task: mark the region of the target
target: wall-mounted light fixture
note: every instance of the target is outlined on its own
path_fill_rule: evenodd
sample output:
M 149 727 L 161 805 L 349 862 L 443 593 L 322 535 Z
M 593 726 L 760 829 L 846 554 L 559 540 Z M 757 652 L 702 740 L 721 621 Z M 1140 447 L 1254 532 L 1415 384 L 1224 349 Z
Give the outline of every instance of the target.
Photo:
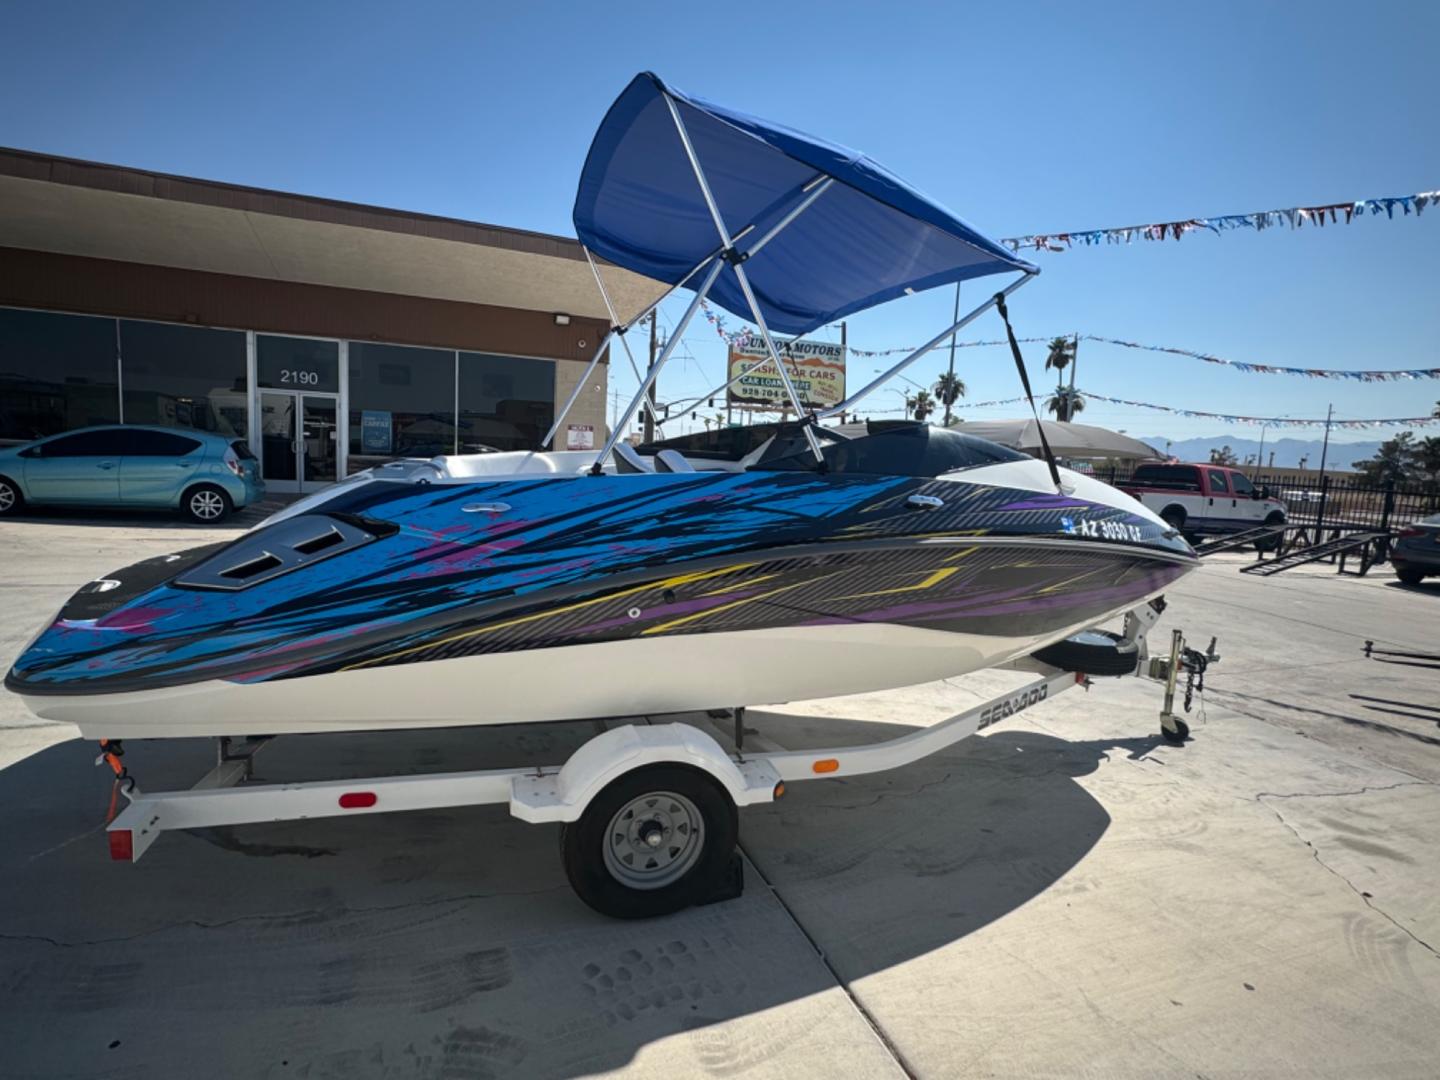
M 555 313 L 554 318 L 555 324 L 561 326 L 565 326 L 570 324 L 570 315 L 563 313 Z

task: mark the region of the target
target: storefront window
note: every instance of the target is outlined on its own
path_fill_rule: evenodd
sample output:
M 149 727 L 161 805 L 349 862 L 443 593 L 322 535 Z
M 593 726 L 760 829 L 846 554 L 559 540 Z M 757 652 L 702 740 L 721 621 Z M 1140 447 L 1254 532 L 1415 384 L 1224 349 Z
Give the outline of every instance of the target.
M 352 342 L 349 347 L 349 392 L 350 472 L 400 457 L 427 457 L 455 452 L 455 352 L 443 350 Z
M 111 319 L 0 308 L 0 440 L 25 441 L 88 425 L 118 422 L 119 416 L 116 355 L 115 321 Z
M 339 349 L 338 342 L 264 335 L 257 335 L 257 385 L 263 388 L 333 393 L 339 390 Z
M 486 449 L 509 450 L 536 450 L 554 419 L 554 363 L 550 361 L 466 352 L 459 353 L 459 453 L 476 453 Z
M 160 323 L 121 320 L 120 334 L 125 422 L 197 429 L 242 438 L 248 434 L 248 404 L 245 333 Z

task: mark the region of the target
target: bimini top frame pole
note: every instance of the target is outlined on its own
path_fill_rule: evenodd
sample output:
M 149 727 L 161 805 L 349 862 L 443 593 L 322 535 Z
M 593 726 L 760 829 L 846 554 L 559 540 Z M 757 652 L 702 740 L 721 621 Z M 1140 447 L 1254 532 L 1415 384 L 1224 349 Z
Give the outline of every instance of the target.
M 1039 271 L 1031 271 L 1025 273 L 1000 292 L 992 296 L 955 322 L 951 326 L 904 358 L 845 400 L 820 412 L 817 418 L 824 419 L 854 408 L 855 404 L 942 343 L 980 315 L 995 305 L 998 297 L 1007 297 L 1035 277 Z
M 724 249 L 723 259 L 731 266 L 789 399 L 799 418 L 806 412 L 788 372 L 776 349 L 760 307 L 741 263 L 750 256 L 737 251 L 725 225 L 674 99 L 667 92 L 663 97 Z M 807 197 L 762 238 L 756 249 L 768 243 L 774 236 L 787 227 L 827 189 L 828 183 L 818 185 L 812 180 L 806 187 Z M 804 429 L 808 444 L 817 461 L 824 461 L 818 438 L 807 423 Z
M 610 318 L 612 327 L 620 327 L 620 322 L 592 255 L 587 246 L 581 244 L 582 248 Z M 622 331 L 619 336 L 637 383 L 641 380 L 639 368 L 628 342 L 628 337 Z M 648 396 L 648 405 L 657 425 L 661 424 L 653 391 Z
M 722 245 L 628 324 L 620 326 L 588 246 L 584 250 L 615 327 L 602 345 L 607 348 L 618 334 L 629 355 L 629 348 L 623 337 L 626 331 L 654 310 L 662 301 L 693 278 L 706 264 L 714 264 L 658 357 L 642 379 L 632 354 L 631 363 L 642 388 L 620 417 L 590 471 L 597 474 L 642 400 L 649 400 L 652 410 L 656 409 L 650 388 L 726 264 L 734 271 L 776 369 L 797 416 L 803 416 L 806 411 L 771 336 L 760 307 L 741 265 L 793 222 L 831 187 L 834 179 L 819 173 L 801 188 L 802 199 L 745 252 L 738 251 L 735 244 L 756 228 L 752 222 L 731 236 L 721 216 L 683 122 L 672 99 L 664 98 Z M 549 444 L 578 396 L 578 389 L 565 405 L 542 446 Z M 805 431 L 810 448 L 817 460 L 823 460 L 819 440 L 807 424 Z M 599 349 L 586 372 L 586 379 L 601 355 Z
M 654 363 L 648 370 L 636 394 L 620 416 L 590 470 L 593 475 L 600 475 L 604 460 L 611 452 L 640 404 L 646 397 L 659 372 L 679 343 L 685 330 L 713 285 L 724 265 L 723 259 L 717 256 L 710 259 L 711 267 L 700 287 Z
M 589 250 L 582 243 L 582 249 L 586 255 L 612 322 L 612 327 L 600 344 L 581 378 L 580 382 L 556 417 L 549 431 L 540 444 L 541 452 L 547 447 L 558 432 L 584 386 L 616 336 L 620 336 L 623 344 L 625 333 L 646 318 L 667 298 L 686 284 L 701 270 L 721 253 L 718 248 L 699 263 L 677 283 L 669 288 L 626 323 L 620 324 Z M 627 345 L 626 349 L 638 381 L 640 378 L 638 369 Z

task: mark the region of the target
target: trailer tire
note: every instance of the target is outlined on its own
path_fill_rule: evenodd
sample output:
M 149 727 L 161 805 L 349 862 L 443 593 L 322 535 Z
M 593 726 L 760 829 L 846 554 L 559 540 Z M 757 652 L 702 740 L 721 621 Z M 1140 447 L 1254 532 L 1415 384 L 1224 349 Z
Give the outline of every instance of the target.
M 636 769 L 612 781 L 592 799 L 579 819 L 562 827 L 561 844 L 564 870 L 577 895 L 593 910 L 616 919 L 647 918 L 670 914 L 711 898 L 729 870 L 738 835 L 738 813 L 732 798 L 716 780 L 701 770 L 680 764 L 655 764 Z
M 1034 657 L 1044 663 L 1066 670 L 1094 676 L 1121 676 L 1134 674 L 1139 664 L 1138 645 L 1132 641 L 1125 641 L 1120 635 L 1091 628 L 1035 652 Z

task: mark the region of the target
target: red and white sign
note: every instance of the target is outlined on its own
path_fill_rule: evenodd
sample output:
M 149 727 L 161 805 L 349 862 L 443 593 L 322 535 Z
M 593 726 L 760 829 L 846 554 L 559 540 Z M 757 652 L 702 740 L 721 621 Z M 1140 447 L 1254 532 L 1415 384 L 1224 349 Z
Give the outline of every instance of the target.
M 566 435 L 566 450 L 593 450 L 595 446 L 595 430 L 594 425 L 582 424 L 568 424 Z

